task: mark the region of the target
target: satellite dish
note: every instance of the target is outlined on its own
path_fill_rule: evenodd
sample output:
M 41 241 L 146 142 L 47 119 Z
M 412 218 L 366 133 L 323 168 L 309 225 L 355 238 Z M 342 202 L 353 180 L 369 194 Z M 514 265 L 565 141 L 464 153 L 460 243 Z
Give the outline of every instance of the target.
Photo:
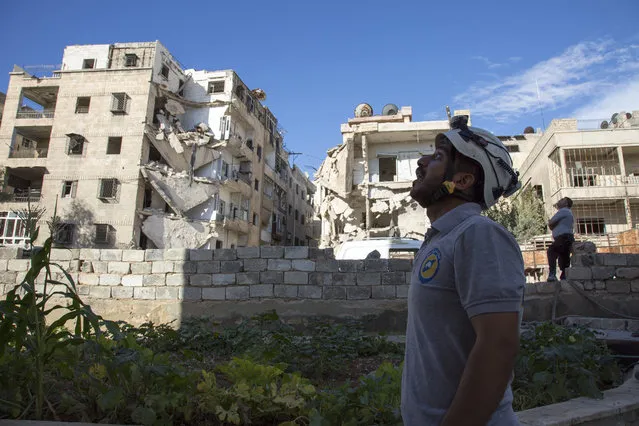
M 373 110 L 371 106 L 366 103 L 362 103 L 358 105 L 357 106 L 355 110 L 355 117 L 369 117 L 373 115 Z
M 606 121 L 602 121 L 600 125 L 600 129 L 607 129 L 609 127 L 609 123 Z
M 614 113 L 611 118 L 611 120 L 610 120 L 612 124 L 617 124 L 619 118 L 619 114 L 618 113 Z
M 257 100 L 262 101 L 266 100 L 266 94 L 264 90 L 258 88 L 251 91 L 252 94 Z
M 632 113 L 629 113 L 629 112 L 625 114 L 626 118 L 627 119 L 631 119 L 632 117 Z
M 523 132 L 525 134 L 534 134 L 535 132 L 534 128 L 531 126 L 529 126 L 525 128 Z
M 399 109 L 397 105 L 393 104 L 387 104 L 383 107 L 382 114 L 383 116 L 395 115 L 399 113 Z

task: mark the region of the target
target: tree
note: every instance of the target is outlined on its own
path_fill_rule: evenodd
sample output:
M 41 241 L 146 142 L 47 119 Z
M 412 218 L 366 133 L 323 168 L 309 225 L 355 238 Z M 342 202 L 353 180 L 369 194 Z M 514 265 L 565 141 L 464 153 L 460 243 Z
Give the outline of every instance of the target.
M 546 233 L 546 219 L 543 202 L 537 195 L 533 188 L 529 187 L 517 193 L 512 199 L 501 199 L 497 204 L 486 211 L 485 215 L 503 226 L 514 235 L 518 242 L 523 242 L 537 235 Z

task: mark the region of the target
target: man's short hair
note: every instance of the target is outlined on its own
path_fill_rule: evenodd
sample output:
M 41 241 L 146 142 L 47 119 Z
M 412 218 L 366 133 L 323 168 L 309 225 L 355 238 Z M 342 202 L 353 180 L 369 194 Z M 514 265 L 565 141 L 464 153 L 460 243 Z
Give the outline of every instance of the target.
M 573 204 L 573 203 L 572 199 L 568 197 L 564 197 L 563 201 L 564 200 L 565 201 L 568 208 L 572 208 Z

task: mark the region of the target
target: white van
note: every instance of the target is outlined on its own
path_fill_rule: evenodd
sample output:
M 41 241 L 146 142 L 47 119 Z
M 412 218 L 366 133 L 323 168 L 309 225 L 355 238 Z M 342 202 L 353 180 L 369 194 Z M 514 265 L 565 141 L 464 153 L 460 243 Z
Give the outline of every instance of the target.
M 379 254 L 379 258 L 384 259 L 392 259 L 396 258 L 413 259 L 415 255 L 422 245 L 422 241 L 410 238 L 402 238 L 381 237 L 377 238 L 372 238 L 361 240 L 344 242 L 338 249 L 334 257 L 339 260 L 344 259 L 364 259 L 372 252 L 376 250 Z

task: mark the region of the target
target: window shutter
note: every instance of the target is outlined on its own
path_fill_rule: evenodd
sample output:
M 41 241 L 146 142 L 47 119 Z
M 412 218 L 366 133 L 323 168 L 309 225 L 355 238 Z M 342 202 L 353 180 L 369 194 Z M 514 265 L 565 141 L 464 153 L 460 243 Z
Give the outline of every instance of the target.
M 78 181 L 74 181 L 72 182 L 71 197 L 73 198 L 77 197 L 76 196 Z

